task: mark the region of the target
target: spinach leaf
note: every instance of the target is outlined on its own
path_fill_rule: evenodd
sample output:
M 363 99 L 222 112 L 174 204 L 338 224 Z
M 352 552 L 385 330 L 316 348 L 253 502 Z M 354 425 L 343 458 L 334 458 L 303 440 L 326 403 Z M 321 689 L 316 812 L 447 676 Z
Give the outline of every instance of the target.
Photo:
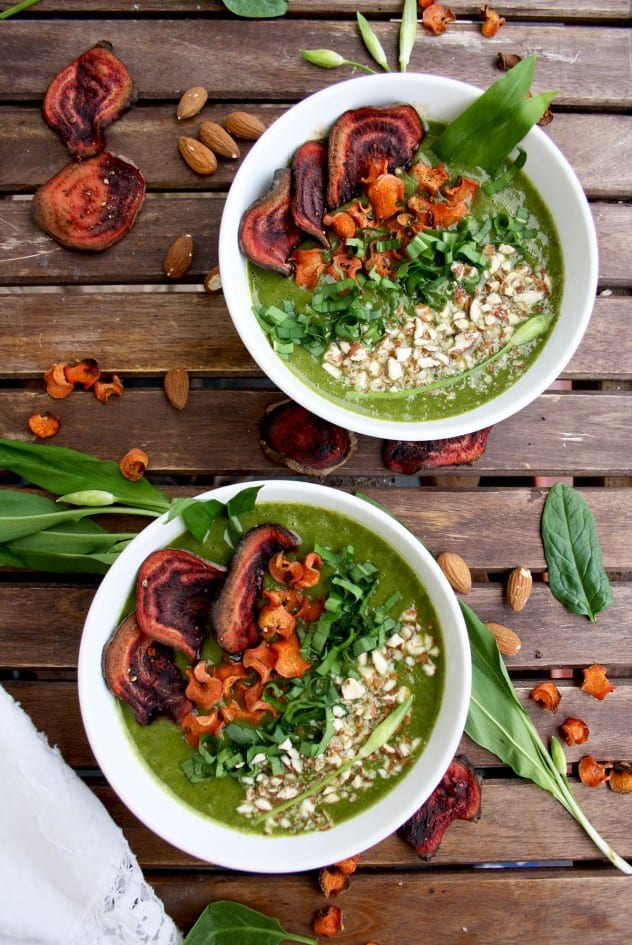
M 184 940 L 183 945 L 278 945 L 285 941 L 297 942 L 306 945 L 317 945 L 316 940 L 290 933 L 284 930 L 278 921 L 244 905 L 226 900 L 219 900 L 207 905 Z
M 603 566 L 602 555 L 592 512 L 581 494 L 565 483 L 556 483 L 550 490 L 545 503 L 541 523 L 542 537 L 549 576 L 549 587 L 554 596 L 572 613 L 586 615 L 593 623 L 598 613 L 612 605 L 612 590 Z
M 287 0 L 223 0 L 224 6 L 231 12 L 238 16 L 246 18 L 273 18 L 283 16 L 287 11 Z

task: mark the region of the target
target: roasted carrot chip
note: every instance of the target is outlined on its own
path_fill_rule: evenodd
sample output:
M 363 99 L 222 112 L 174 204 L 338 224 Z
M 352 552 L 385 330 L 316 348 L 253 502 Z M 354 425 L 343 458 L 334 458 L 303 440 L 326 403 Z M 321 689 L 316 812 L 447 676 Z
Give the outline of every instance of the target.
M 261 611 L 259 618 L 258 624 L 263 633 L 264 637 L 280 636 L 287 639 L 294 631 L 296 623 L 296 619 L 283 605 L 277 606 L 265 606 Z M 245 653 L 251 652 L 247 649 Z M 244 664 L 248 665 L 244 660 Z
M 302 563 L 302 572 L 300 576 L 292 578 L 289 585 L 293 588 L 310 588 L 318 584 L 320 577 L 320 568 L 322 565 L 322 560 L 319 555 L 314 552 L 309 552 Z
M 62 399 L 68 396 L 73 390 L 73 384 L 66 379 L 65 371 L 66 365 L 62 363 L 56 363 L 51 366 L 44 376 L 47 393 L 55 399 Z
M 578 745 L 587 741 L 590 733 L 587 725 L 583 720 L 571 717 L 567 717 L 560 727 L 568 746 Z
M 315 287 L 326 265 L 324 259 L 322 250 L 317 248 L 309 249 L 297 249 L 292 253 L 292 257 L 295 268 L 295 281 L 298 286 L 303 288 L 312 289 Z
M 59 417 L 47 411 L 45 414 L 34 414 L 29 417 L 28 424 L 29 428 L 34 435 L 43 439 L 55 436 L 60 431 L 61 423 Z
M 262 682 L 267 682 L 270 678 L 272 671 L 275 667 L 276 659 L 267 642 L 263 641 L 255 647 L 248 648 L 244 651 L 242 660 L 244 667 L 255 670 Z
M 147 468 L 149 461 L 148 455 L 141 448 L 133 448 L 121 458 L 118 465 L 121 473 L 125 478 L 131 481 L 137 481 L 142 478 Z
M 434 0 L 418 0 L 418 5 L 419 9 L 423 10 L 430 6 L 434 3 Z
M 320 870 L 318 878 L 319 887 L 326 898 L 335 897 L 348 888 L 349 884 L 349 876 L 335 867 L 331 868 L 324 868 Z
M 481 33 L 488 38 L 495 36 L 499 28 L 507 21 L 487 5 L 480 11 L 485 20 L 481 27 Z
M 304 660 L 300 652 L 300 642 L 295 632 L 288 639 L 284 639 L 270 644 L 270 647 L 274 652 L 276 656 L 275 671 L 278 675 L 284 678 L 289 678 L 302 677 L 309 669 L 312 664 Z
M 323 219 L 323 224 L 330 227 L 342 241 L 355 236 L 357 229 L 357 225 L 352 216 L 344 211 L 340 211 L 333 214 L 327 214 Z
M 303 568 L 299 561 L 291 561 L 285 558 L 281 550 L 271 558 L 268 564 L 268 570 L 272 578 L 279 583 L 288 583 L 293 579 L 301 576 Z
M 597 762 L 591 754 L 582 758 L 579 764 L 578 771 L 580 779 L 585 786 L 595 787 L 607 780 L 610 775 L 611 764 Z
M 533 688 L 530 693 L 530 698 L 543 709 L 551 711 L 555 713 L 559 705 L 561 697 L 558 688 L 553 682 L 547 681 Z
M 613 767 L 609 779 L 609 786 L 615 793 L 624 794 L 632 793 L 632 765 L 628 762 L 616 762 Z
M 449 181 L 449 174 L 445 165 L 441 164 L 434 168 L 423 163 L 423 161 L 419 161 L 412 166 L 411 173 L 416 179 L 420 188 L 435 196 L 439 193 L 439 189 Z
M 342 911 L 339 907 L 333 906 L 329 906 L 318 911 L 314 917 L 312 925 L 313 930 L 316 935 L 327 937 L 334 937 L 344 930 L 343 916 Z
M 64 369 L 65 379 L 72 384 L 81 384 L 86 391 L 99 379 L 100 373 L 97 361 L 91 358 L 86 358 L 71 364 L 65 364 Z
M 201 735 L 206 733 L 217 735 L 223 724 L 223 720 L 217 710 L 215 710 L 205 715 L 198 715 L 193 712 L 189 713 L 180 720 L 180 726 L 184 736 L 185 741 L 193 748 L 197 748 L 199 741 Z
M 615 688 L 606 677 L 606 667 L 601 664 L 593 664 L 583 669 L 584 681 L 581 686 L 581 690 L 602 701 L 610 692 L 614 691 Z
M 456 17 L 452 10 L 440 4 L 432 3 L 423 10 L 422 21 L 424 27 L 429 31 L 437 35 L 445 32 L 450 22 L 454 21 Z
M 209 708 L 217 704 L 223 696 L 223 685 L 221 681 L 213 677 L 209 677 L 208 682 L 200 682 L 192 675 L 190 670 L 186 671 L 190 677 L 190 681 L 186 688 L 185 693 L 188 699 L 199 707 L 205 708 Z
M 385 220 L 395 215 L 401 207 L 404 197 L 404 183 L 403 179 L 393 174 L 387 173 L 379 176 L 368 188 L 368 195 L 373 208 L 375 220 Z
M 340 871 L 347 875 L 353 874 L 356 870 L 359 858 L 359 855 L 356 855 L 337 862 L 335 865 Z
M 117 375 L 113 375 L 111 382 L 105 382 L 98 380 L 94 384 L 93 388 L 96 398 L 101 402 L 106 404 L 111 396 L 118 396 L 122 395 L 124 389 L 122 383 Z

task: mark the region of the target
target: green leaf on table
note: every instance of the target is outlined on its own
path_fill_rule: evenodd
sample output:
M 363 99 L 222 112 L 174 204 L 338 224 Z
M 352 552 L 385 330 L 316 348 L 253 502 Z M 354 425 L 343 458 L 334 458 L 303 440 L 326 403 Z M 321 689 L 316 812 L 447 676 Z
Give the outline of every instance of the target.
M 224 5 L 229 11 L 238 16 L 246 18 L 273 18 L 283 16 L 287 11 L 287 0 L 223 0 Z
M 457 118 L 449 124 L 434 143 L 433 150 L 442 161 L 466 168 L 481 168 L 491 175 L 496 173 L 514 148 L 541 117 L 557 92 L 543 93 L 528 97 L 534 74 L 536 57 L 532 55 L 514 66 L 483 93 Z
M 580 493 L 565 483 L 556 483 L 549 491 L 542 514 L 541 529 L 551 592 L 571 613 L 585 615 L 594 622 L 598 614 L 612 604 L 612 592 L 609 580 L 603 566 L 602 554 L 592 511 Z
M 244 905 L 226 900 L 219 900 L 207 905 L 184 940 L 183 945 L 279 945 L 285 941 L 303 943 L 307 945 L 317 945 L 316 940 L 290 933 L 284 930 L 278 921 Z
M 411 54 L 416 40 L 417 30 L 417 0 L 404 0 L 399 37 L 399 57 L 400 71 L 405 72 L 409 63 Z
M 377 36 L 364 16 L 360 12 L 356 13 L 358 28 L 365 47 L 377 64 L 381 66 L 387 72 L 391 71 L 385 52 Z
M 145 479 L 131 482 L 123 476 L 115 462 L 96 458 L 84 453 L 67 448 L 5 439 L 0 439 L 0 468 L 13 472 L 29 482 L 59 496 L 77 492 L 99 490 L 112 493 L 117 503 L 146 509 L 153 512 L 165 512 L 171 503 L 167 496 Z

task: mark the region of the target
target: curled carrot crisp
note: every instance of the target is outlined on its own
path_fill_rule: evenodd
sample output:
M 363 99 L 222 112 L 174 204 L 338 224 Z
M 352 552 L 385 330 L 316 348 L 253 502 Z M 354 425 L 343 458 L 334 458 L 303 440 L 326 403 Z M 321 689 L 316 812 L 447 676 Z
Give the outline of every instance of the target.
M 55 399 L 62 399 L 70 395 L 74 388 L 72 382 L 68 381 L 65 372 L 66 365 L 62 363 L 55 363 L 49 369 L 44 376 L 47 394 Z
M 356 870 L 359 858 L 359 854 L 354 856 L 349 857 L 337 862 L 334 866 L 346 875 L 352 875 Z
M 579 763 L 578 771 L 581 782 L 585 785 L 591 787 L 596 787 L 608 779 L 610 775 L 611 764 L 597 762 L 591 754 L 583 757 Z
M 320 910 L 316 914 L 313 920 L 312 927 L 315 934 L 319 936 L 330 937 L 334 937 L 344 930 L 343 916 L 342 911 L 339 907 L 332 905 Z
M 147 468 L 149 461 L 148 455 L 141 448 L 133 448 L 124 455 L 119 462 L 119 469 L 122 475 L 130 481 L 137 481 L 142 478 Z
M 532 689 L 529 695 L 532 700 L 544 710 L 549 710 L 555 713 L 559 705 L 561 698 L 560 693 L 556 685 L 551 680 L 540 684 Z
M 117 375 L 113 375 L 111 382 L 105 382 L 98 380 L 94 383 L 93 389 L 96 397 L 100 402 L 107 404 L 111 396 L 121 396 L 124 388 L 122 383 Z
M 350 881 L 348 876 L 335 867 L 331 868 L 324 868 L 320 870 L 318 880 L 321 891 L 326 898 L 335 897 L 348 888 Z
M 53 437 L 59 432 L 61 425 L 60 418 L 48 411 L 43 414 L 34 414 L 29 417 L 28 424 L 29 428 L 34 435 L 42 439 Z
M 598 699 L 603 700 L 611 692 L 616 689 L 606 677 L 606 667 L 601 664 L 592 664 L 583 669 L 584 681 L 581 686 L 581 690 Z
M 100 373 L 97 361 L 92 358 L 85 358 L 70 364 L 65 364 L 64 369 L 66 380 L 72 384 L 79 384 L 83 386 L 84 390 L 88 390 L 99 379 Z
M 571 717 L 567 717 L 560 727 L 568 746 L 578 745 L 587 741 L 590 733 L 587 725 L 583 720 Z
M 432 3 L 423 10 L 422 21 L 424 27 L 429 31 L 436 35 L 441 34 L 445 32 L 450 22 L 454 21 L 456 17 L 452 10 L 438 3 Z
M 487 5 L 480 11 L 484 18 L 484 22 L 481 27 L 481 33 L 488 38 L 495 36 L 499 28 L 507 21 Z
M 632 765 L 628 762 L 616 762 L 613 767 L 609 779 L 609 786 L 615 793 L 624 794 L 632 793 Z

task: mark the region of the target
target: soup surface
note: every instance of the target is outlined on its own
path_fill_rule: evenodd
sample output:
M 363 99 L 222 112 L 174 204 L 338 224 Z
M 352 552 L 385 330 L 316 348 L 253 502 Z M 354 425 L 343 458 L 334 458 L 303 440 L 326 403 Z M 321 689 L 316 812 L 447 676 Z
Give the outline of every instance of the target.
M 443 692 L 444 658 L 440 629 L 426 592 L 407 563 L 384 540 L 345 516 L 298 504 L 264 503 L 240 517 L 245 531 L 263 522 L 273 522 L 295 531 L 302 539 L 295 558 L 300 559 L 317 547 L 322 553 L 319 582 L 308 591 L 310 601 L 328 600 L 321 615 L 336 609 L 339 595 L 361 599 L 350 619 L 333 618 L 327 646 L 317 642 L 319 620 L 298 623 L 301 651 L 310 667 L 300 679 L 272 679 L 263 690 L 262 699 L 281 702 L 285 711 L 275 718 L 264 717 L 261 723 L 269 734 L 266 744 L 249 746 L 237 761 L 231 775 L 206 777 L 205 772 L 217 769 L 217 757 L 237 758 L 229 734 L 234 733 L 240 742 L 249 735 L 247 723 L 239 730 L 227 725 L 218 738 L 197 750 L 188 744 L 179 725 L 165 718 L 140 726 L 124 703 L 120 705 L 129 736 L 152 773 L 178 798 L 209 817 L 243 831 L 292 834 L 326 829 L 377 801 L 403 776 L 422 751 L 433 728 Z M 216 522 L 203 546 L 187 534 L 175 543 L 220 564 L 229 562 L 233 552 L 225 543 L 222 524 Z M 357 756 L 378 725 L 410 701 L 410 709 L 379 751 L 363 758 Z M 218 663 L 223 655 L 214 640 L 208 639 L 201 654 L 211 663 Z M 263 590 L 279 588 L 267 575 Z M 297 721 L 294 730 L 286 726 L 289 715 Z M 208 769 L 205 759 L 215 759 Z

